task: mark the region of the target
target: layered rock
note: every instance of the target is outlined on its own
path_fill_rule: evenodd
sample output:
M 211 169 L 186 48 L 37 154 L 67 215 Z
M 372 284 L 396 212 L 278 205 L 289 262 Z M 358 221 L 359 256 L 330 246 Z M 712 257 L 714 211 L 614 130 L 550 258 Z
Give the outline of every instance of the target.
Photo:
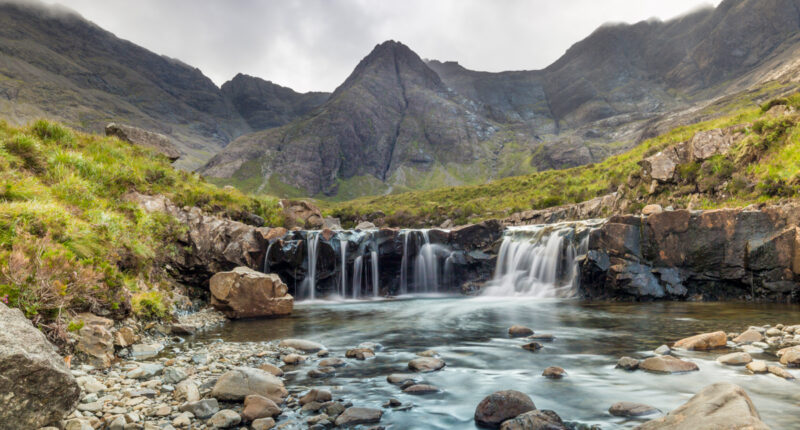
M 231 271 L 217 273 L 210 280 L 211 305 L 231 319 L 258 317 L 271 317 L 288 315 L 292 312 L 294 300 L 292 296 L 287 293 L 287 287 L 277 275 L 261 273 L 246 267 L 238 267 Z
M 149 149 L 166 157 L 173 162 L 180 158 L 181 154 L 168 137 L 162 134 L 123 124 L 109 123 L 105 128 L 106 135 L 116 137 L 123 141 L 128 142 L 134 145 Z
M 59 421 L 71 413 L 78 401 L 81 392 L 80 387 L 55 349 L 47 340 L 44 335 L 31 324 L 19 310 L 9 308 L 0 302 L 0 404 L 0 421 L 6 430 L 23 430 L 39 428 Z
M 665 211 L 647 216 L 615 216 L 591 234 L 588 247 L 589 251 L 581 269 L 581 292 L 586 297 L 603 298 L 656 299 L 684 299 L 691 298 L 714 299 L 741 298 L 779 300 L 797 300 L 797 282 L 800 278 L 800 246 L 798 232 L 798 204 L 791 203 L 766 207 L 760 210 L 751 208 L 698 211 L 681 210 Z

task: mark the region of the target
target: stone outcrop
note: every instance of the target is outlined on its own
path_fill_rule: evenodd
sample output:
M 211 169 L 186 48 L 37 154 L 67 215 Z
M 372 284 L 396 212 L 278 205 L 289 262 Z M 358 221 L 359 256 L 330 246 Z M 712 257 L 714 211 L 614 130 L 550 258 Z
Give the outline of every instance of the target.
M 696 211 L 683 210 L 665 211 L 647 216 L 614 216 L 590 235 L 587 258 L 581 264 L 581 292 L 584 297 L 643 299 L 734 299 L 798 300 L 797 282 L 800 278 L 800 239 L 798 227 L 800 219 L 800 206 L 794 203 L 766 207 Z
M 287 287 L 276 274 L 265 274 L 246 267 L 237 267 L 231 271 L 217 273 L 210 279 L 211 305 L 229 318 L 271 317 L 288 315 L 292 312 L 294 300 L 292 296 L 287 293 Z
M 741 430 L 766 430 L 770 429 L 762 421 L 753 403 L 745 391 L 739 386 L 729 383 L 718 383 L 706 387 L 686 403 L 662 417 L 643 424 L 636 429 L 641 430 L 663 430 L 694 429 L 705 428 Z
M 286 221 L 286 226 L 289 228 L 297 227 L 307 229 L 319 229 L 324 226 L 325 221 L 318 207 L 305 200 L 289 200 L 285 199 L 280 201 L 280 206 L 282 207 L 284 216 Z
M 168 137 L 162 134 L 127 125 L 113 123 L 109 123 L 105 128 L 106 135 L 116 137 L 123 141 L 152 150 L 166 157 L 173 162 L 182 157 L 180 152 Z
M 744 134 L 737 126 L 725 129 L 716 129 L 698 132 L 689 140 L 670 147 L 656 154 L 646 158 L 640 162 L 645 177 L 661 182 L 671 182 L 677 180 L 677 170 L 678 166 L 692 162 L 700 162 L 708 159 L 717 154 L 725 154 L 744 137 Z
M 112 335 L 113 325 L 113 321 L 109 319 L 93 315 L 94 314 L 85 313 L 77 316 L 76 320 L 80 321 L 84 324 L 78 331 L 78 340 L 75 350 L 86 357 L 88 362 L 98 367 L 105 368 L 109 367 L 114 356 L 114 336 Z
M 23 430 L 39 428 L 59 421 L 71 413 L 78 401 L 81 392 L 80 387 L 55 349 L 47 340 L 44 335 L 31 324 L 19 310 L 9 308 L 0 302 L 0 405 L 0 422 L 5 430 Z
M 580 203 L 565 205 L 539 210 L 532 210 L 515 213 L 508 217 L 502 220 L 503 225 L 509 226 L 539 224 L 545 224 L 571 220 L 581 220 L 597 218 L 603 218 L 620 212 L 622 202 L 616 192 L 591 199 Z

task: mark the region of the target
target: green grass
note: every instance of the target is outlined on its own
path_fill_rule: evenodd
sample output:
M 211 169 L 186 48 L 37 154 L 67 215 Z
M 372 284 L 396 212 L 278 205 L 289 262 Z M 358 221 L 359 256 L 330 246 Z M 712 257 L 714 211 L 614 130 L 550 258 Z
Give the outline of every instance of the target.
M 714 207 L 746 204 L 785 197 L 796 197 L 800 183 L 800 132 L 793 117 L 769 118 L 764 113 L 777 103 L 800 108 L 800 95 L 795 95 L 759 106 L 750 102 L 728 114 L 711 120 L 677 128 L 665 134 L 648 140 L 626 152 L 608 158 L 602 162 L 568 169 L 543 171 L 527 175 L 506 178 L 479 185 L 451 187 L 373 197 L 365 197 L 346 202 L 322 204 L 327 215 L 340 217 L 346 226 L 378 210 L 385 213 L 389 221 L 395 220 L 418 225 L 437 224 L 449 218 L 462 223 L 506 216 L 515 212 L 580 202 L 616 191 L 641 169 L 639 161 L 669 146 L 689 139 L 698 131 L 752 123 L 746 130 L 747 138 L 726 157 L 718 156 L 702 164 L 692 163 L 678 167 L 683 183 L 707 188 L 726 181 L 730 181 L 728 193 L 704 201 L 703 206 Z M 635 210 L 648 199 L 646 187 L 642 185 L 626 192 L 626 196 L 635 201 L 630 210 Z M 667 199 L 669 192 L 650 200 Z
M 268 225 L 281 225 L 283 220 L 276 198 L 249 196 L 229 187 L 223 189 L 205 182 L 199 175 L 174 169 L 164 157 L 116 139 L 80 133 L 49 121 L 38 121 L 26 127 L 14 128 L 0 121 L 0 298 L 25 312 L 28 317 L 45 326 L 64 324 L 73 312 L 105 310 L 116 316 L 125 316 L 133 310 L 145 317 L 165 317 L 167 312 L 159 290 L 170 290 L 170 284 L 163 270 L 164 258 L 176 250 L 176 239 L 184 233 L 184 227 L 167 214 L 146 212 L 125 198 L 131 191 L 152 195 L 163 194 L 180 206 L 198 207 L 205 211 L 234 219 L 242 219 L 251 212 L 264 218 Z

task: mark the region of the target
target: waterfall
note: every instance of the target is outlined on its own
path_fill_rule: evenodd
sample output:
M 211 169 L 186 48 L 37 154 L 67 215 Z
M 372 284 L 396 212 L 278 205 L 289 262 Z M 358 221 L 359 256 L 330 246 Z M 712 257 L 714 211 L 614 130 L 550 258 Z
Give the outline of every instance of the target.
M 361 289 L 362 271 L 363 255 L 359 255 L 354 261 L 352 293 L 352 298 L 358 298 L 360 294 Z
M 348 240 L 344 237 L 340 237 L 340 254 L 341 260 L 340 264 L 341 278 L 340 289 L 339 293 L 342 298 L 346 297 L 346 280 L 347 270 L 346 261 Z
M 421 234 L 423 239 L 423 243 L 419 250 L 415 263 L 415 270 L 414 274 L 415 288 L 417 292 L 438 292 L 439 288 L 439 267 L 438 254 L 444 249 L 442 246 L 430 243 L 429 234 L 429 230 L 421 230 Z
M 411 231 L 405 230 L 407 231 L 402 232 L 403 236 L 403 251 L 401 261 L 400 286 L 401 284 L 400 294 L 407 294 L 408 290 L 408 281 L 407 277 L 408 265 L 408 238 Z
M 275 241 L 271 241 L 268 246 L 264 257 L 263 266 L 263 273 L 269 273 L 269 257 L 270 251 Z
M 373 250 L 371 253 L 372 278 L 373 296 L 377 298 L 379 295 L 379 271 L 378 252 Z
M 315 299 L 316 281 L 317 250 L 321 233 L 317 231 L 315 232 L 308 232 L 306 237 L 307 253 L 307 265 L 308 263 L 307 275 L 303 283 L 304 284 L 305 296 L 313 300 Z
M 576 222 L 565 222 L 554 224 L 517 227 L 509 227 L 505 232 L 498 256 L 494 276 L 484 294 L 507 296 L 521 295 L 539 297 L 569 297 L 574 295 L 578 285 L 578 275 L 577 259 L 587 253 L 589 232 L 602 224 L 602 219 Z

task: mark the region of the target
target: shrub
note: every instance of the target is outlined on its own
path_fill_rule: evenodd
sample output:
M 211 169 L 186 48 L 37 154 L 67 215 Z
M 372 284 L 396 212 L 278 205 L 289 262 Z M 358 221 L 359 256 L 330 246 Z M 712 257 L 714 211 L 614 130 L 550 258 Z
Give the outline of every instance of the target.
M 43 141 L 48 142 L 50 141 L 62 144 L 71 144 L 74 142 L 75 138 L 74 134 L 68 129 L 60 125 L 44 120 L 37 120 L 31 127 L 31 131 Z
M 165 299 L 162 294 L 157 291 L 150 291 L 146 292 L 141 292 L 133 295 L 131 302 L 134 314 L 143 319 L 162 319 L 168 316 L 168 309 Z

